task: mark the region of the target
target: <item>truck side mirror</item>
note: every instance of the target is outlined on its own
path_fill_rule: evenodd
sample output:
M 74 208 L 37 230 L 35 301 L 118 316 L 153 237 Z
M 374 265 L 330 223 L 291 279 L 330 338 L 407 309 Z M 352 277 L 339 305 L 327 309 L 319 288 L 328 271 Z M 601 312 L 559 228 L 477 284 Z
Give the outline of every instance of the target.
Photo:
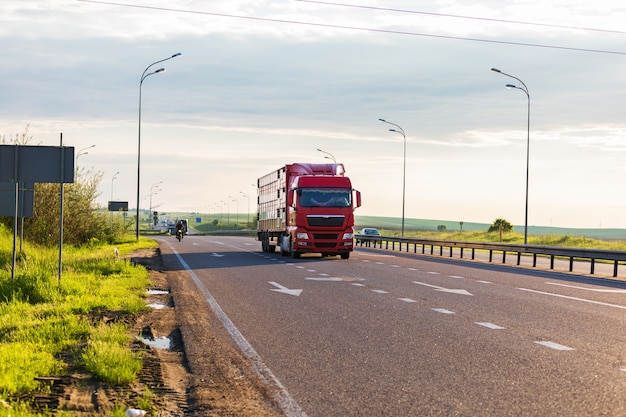
M 360 191 L 356 191 L 355 189 L 356 197 L 356 203 L 355 208 L 357 208 L 361 206 L 361 195 Z

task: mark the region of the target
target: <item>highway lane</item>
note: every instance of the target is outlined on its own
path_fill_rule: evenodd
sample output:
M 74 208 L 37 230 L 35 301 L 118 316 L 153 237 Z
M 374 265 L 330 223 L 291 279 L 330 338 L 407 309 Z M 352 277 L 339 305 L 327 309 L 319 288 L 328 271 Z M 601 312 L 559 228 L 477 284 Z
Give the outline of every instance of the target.
M 350 259 L 304 257 L 298 260 L 261 252 L 259 243 L 249 238 L 188 236 L 180 244 L 171 238 L 166 241 L 173 246 L 244 337 L 308 416 L 411 416 L 576 415 L 626 415 L 626 360 L 624 347 L 626 314 L 626 285 L 566 275 L 400 254 L 389 254 L 359 248 Z M 162 244 L 162 251 L 168 253 L 167 244 Z

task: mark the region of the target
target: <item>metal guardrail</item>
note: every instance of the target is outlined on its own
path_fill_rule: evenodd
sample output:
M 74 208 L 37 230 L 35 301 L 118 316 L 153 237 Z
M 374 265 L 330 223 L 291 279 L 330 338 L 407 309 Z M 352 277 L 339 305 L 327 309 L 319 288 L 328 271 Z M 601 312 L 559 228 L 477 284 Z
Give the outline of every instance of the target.
M 414 253 L 418 253 L 418 249 L 421 245 L 421 254 L 426 254 L 426 249 L 430 248 L 430 255 L 434 255 L 437 247 L 440 256 L 444 256 L 444 248 L 449 253 L 449 257 L 453 257 L 454 248 L 460 253 L 460 258 L 464 259 L 464 250 L 471 250 L 471 259 L 474 260 L 476 250 L 489 252 L 489 262 L 493 261 L 494 253 L 502 253 L 502 263 L 506 262 L 507 253 L 517 254 L 517 265 L 520 265 L 522 255 L 532 256 L 532 266 L 537 268 L 537 256 L 550 257 L 550 269 L 554 270 L 555 258 L 569 258 L 569 272 L 572 272 L 575 260 L 589 262 L 591 276 L 595 271 L 596 261 L 612 262 L 613 266 L 613 277 L 617 277 L 619 262 L 626 262 L 626 251 L 589 249 L 585 248 L 573 248 L 532 245 L 524 245 L 455 241 L 450 241 L 431 239 L 402 238 L 379 236 L 370 236 L 355 234 L 356 246 L 377 247 L 387 249 L 402 251 L 410 252 L 411 246 Z

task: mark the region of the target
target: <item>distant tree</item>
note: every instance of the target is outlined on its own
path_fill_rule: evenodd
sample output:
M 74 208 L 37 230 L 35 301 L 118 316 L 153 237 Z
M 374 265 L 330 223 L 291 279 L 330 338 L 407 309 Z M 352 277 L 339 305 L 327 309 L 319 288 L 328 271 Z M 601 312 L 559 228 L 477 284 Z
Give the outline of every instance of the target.
M 441 232 L 445 232 L 447 229 L 448 228 L 444 225 L 438 225 L 437 228 L 438 231 Z
M 497 218 L 488 229 L 488 232 L 496 232 L 500 231 L 500 227 L 503 232 L 511 232 L 513 229 L 513 225 L 506 220 L 502 218 Z

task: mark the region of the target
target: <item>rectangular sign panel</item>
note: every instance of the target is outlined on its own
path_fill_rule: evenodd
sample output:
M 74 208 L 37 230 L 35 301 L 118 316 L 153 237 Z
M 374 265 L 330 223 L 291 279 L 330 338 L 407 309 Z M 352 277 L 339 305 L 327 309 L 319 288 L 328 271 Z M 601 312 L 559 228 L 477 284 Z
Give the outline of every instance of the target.
M 108 204 L 108 211 L 128 211 L 128 202 L 124 201 L 109 201 Z
M 23 182 L 58 183 L 62 182 L 67 183 L 74 183 L 74 147 L 68 147 L 38 146 L 18 145 L 0 145 L 0 182 Z
M 18 217 L 32 217 L 34 208 L 34 183 L 28 183 L 26 184 L 21 184 L 18 190 Z M 0 182 L 0 216 L 15 216 L 15 183 Z

